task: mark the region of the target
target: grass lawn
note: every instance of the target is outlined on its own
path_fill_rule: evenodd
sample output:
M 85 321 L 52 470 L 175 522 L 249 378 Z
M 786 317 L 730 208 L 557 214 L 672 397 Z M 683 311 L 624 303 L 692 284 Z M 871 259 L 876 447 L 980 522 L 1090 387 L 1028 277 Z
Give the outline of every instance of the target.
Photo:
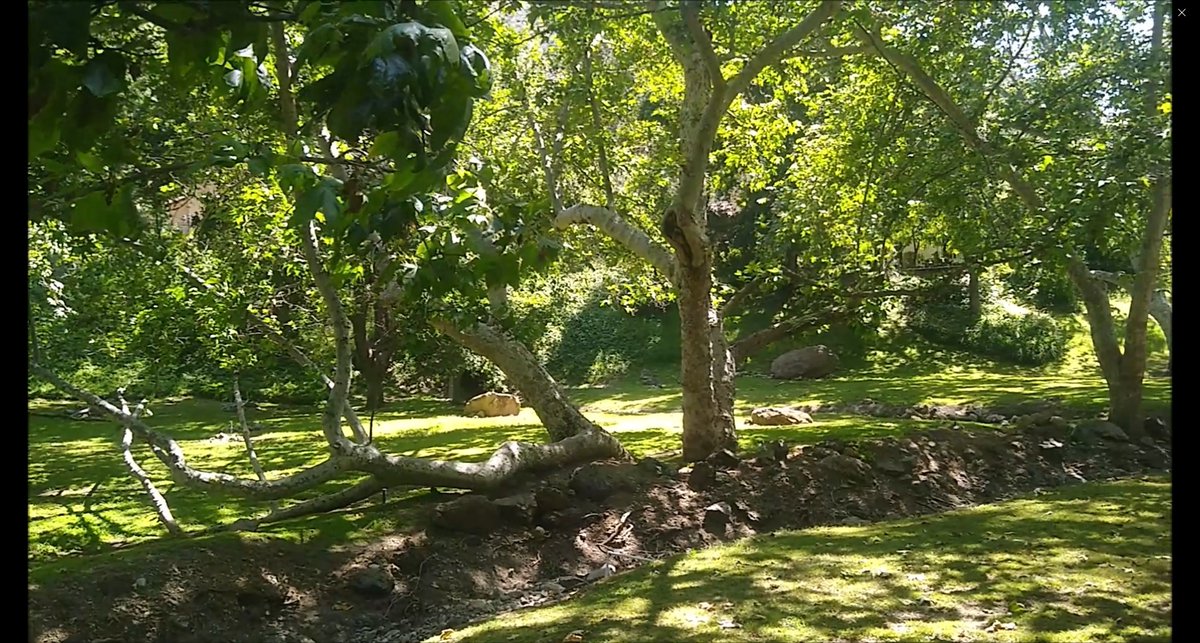
M 889 641 L 1168 641 L 1171 634 L 1171 481 L 1161 478 L 1078 485 L 1022 499 L 934 516 L 859 527 L 820 528 L 762 536 L 661 561 L 611 578 L 558 606 L 512 613 L 462 631 L 444 634 L 443 640 L 477 643 L 585 641 Z
M 950 352 L 914 347 L 911 354 L 878 354 L 870 366 L 846 370 L 837 377 L 819 381 L 783 382 L 748 374 L 738 379 L 738 414 L 743 448 L 754 449 L 756 441 L 779 438 L 795 443 L 883 436 L 928 427 L 930 422 L 821 414 L 813 425 L 786 427 L 751 427 L 744 422 L 754 406 L 856 401 L 867 398 L 893 403 L 984 403 L 1059 397 L 1072 406 L 1099 411 L 1105 407 L 1106 391 L 1093 366 L 1077 356 L 1052 369 L 1024 369 L 1000 366 Z M 164 532 L 152 514 L 140 486 L 125 472 L 116 443 L 117 428 L 110 422 L 78 422 L 30 414 L 29 489 L 29 532 L 31 573 L 39 574 L 96 562 L 94 555 L 121 545 L 155 540 Z M 507 439 L 542 441 L 546 435 L 530 408 L 511 418 L 472 419 L 458 416 L 458 407 L 433 399 L 411 399 L 393 404 L 376 417 L 374 432 L 381 448 L 399 455 L 478 460 Z M 678 451 L 681 428 L 680 393 L 672 371 L 662 371 L 663 389 L 642 386 L 634 376 L 606 387 L 572 389 L 571 396 L 591 419 L 617 434 L 633 454 L 669 458 Z M 179 439 L 194 466 L 253 477 L 240 439 L 218 444 L 207 440 L 219 431 L 230 431 L 233 414 L 222 411 L 218 402 L 186 399 L 155 404 L 149 422 Z M 268 432 L 255 440 L 259 458 L 271 475 L 282 475 L 324 460 L 318 408 L 266 407 L 250 411 L 250 419 L 266 426 Z M 272 526 L 255 535 L 334 544 L 412 528 L 406 509 L 389 506 L 386 511 L 367 508 Z M 188 529 L 223 523 L 263 510 L 263 505 L 184 489 L 171 482 L 167 471 L 144 447 L 134 452 L 165 494 L 179 522 Z M 1169 379 L 1150 378 L 1145 388 L 1148 407 L 1170 404 Z M 78 407 L 71 403 L 31 401 L 29 409 L 43 411 Z M 329 483 L 310 493 L 322 493 L 354 483 L 353 479 Z

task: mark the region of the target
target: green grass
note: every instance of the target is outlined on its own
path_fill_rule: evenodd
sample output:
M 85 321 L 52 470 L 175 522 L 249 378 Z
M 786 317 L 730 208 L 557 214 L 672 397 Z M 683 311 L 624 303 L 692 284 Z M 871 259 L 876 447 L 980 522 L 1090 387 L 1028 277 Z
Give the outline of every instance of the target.
M 743 448 L 753 449 L 757 441 L 777 438 L 796 443 L 893 435 L 930 426 L 921 421 L 821 414 L 813 425 L 763 428 L 744 424 L 750 410 L 756 406 L 848 402 L 869 398 L 890 403 L 992 403 L 1059 396 L 1070 405 L 1099 412 L 1107 401 L 1103 382 L 1086 365 L 1059 369 L 1024 369 L 1000 366 L 963 355 L 914 344 L 904 350 L 875 355 L 871 364 L 822 381 L 782 382 L 748 374 L 738 379 L 738 415 Z M 128 553 L 110 551 L 114 545 L 140 543 L 156 539 L 162 534 L 139 486 L 124 470 L 116 444 L 117 428 L 109 422 L 75 422 L 31 414 L 29 464 L 29 556 L 33 574 L 52 573 Z M 434 399 L 410 399 L 393 405 L 376 417 L 375 435 L 380 447 L 394 454 L 471 460 L 482 458 L 506 439 L 542 441 L 545 435 L 531 409 L 511 418 L 474 419 L 457 416 L 458 407 Z M 666 389 L 644 387 L 632 377 L 604 388 L 579 388 L 570 393 L 590 418 L 617 434 L 633 454 L 670 458 L 678 451 L 681 431 L 680 392 L 670 368 L 659 373 Z M 222 412 L 217 402 L 186 399 L 156 404 L 150 423 L 179 439 L 194 466 L 252 477 L 240 440 L 218 445 L 205 440 L 220 431 L 229 431 L 232 414 Z M 268 406 L 250 412 L 250 419 L 269 427 L 255 442 L 259 458 L 272 475 L 281 475 L 317 463 L 325 457 L 319 426 L 319 408 Z M 416 527 L 411 511 L 390 505 L 384 510 L 363 509 L 279 524 L 254 535 L 334 545 Z M 227 522 L 263 511 L 262 505 L 176 487 L 164 467 L 143 448 L 134 452 L 166 496 L 182 526 L 196 528 Z M 1169 379 L 1150 378 L 1145 386 L 1148 407 L 1169 405 Z M 73 408 L 73 404 L 30 401 L 31 411 Z M 318 494 L 355 483 L 349 478 L 310 492 Z
M 1168 641 L 1171 633 L 1171 504 L 1169 479 L 1084 484 L 1028 498 L 939 515 L 859 527 L 821 528 L 762 536 L 661 561 L 614 577 L 561 605 L 509 614 L 447 636 L 446 640 L 479 643 L 564 641 L 574 631 L 581 631 L 583 641 L 889 641 Z M 722 620 L 739 624 L 739 629 L 722 629 Z

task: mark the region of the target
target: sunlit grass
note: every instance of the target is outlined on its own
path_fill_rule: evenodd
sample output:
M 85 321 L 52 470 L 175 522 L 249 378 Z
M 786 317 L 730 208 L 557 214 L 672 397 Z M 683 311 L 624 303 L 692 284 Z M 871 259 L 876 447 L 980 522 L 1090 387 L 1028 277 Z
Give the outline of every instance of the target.
M 920 640 L 971 641 L 1143 641 L 1171 639 L 1171 509 L 1168 479 L 1080 485 L 1024 499 L 940 515 L 860 527 L 821 528 L 762 536 L 663 561 L 613 578 L 559 606 L 510 614 L 454 634 L 448 640 L 478 643 L 562 641 L 569 633 L 582 630 L 583 641 L 897 641 Z
M 1012 368 L 915 344 L 909 356 L 884 355 L 865 366 L 819 381 L 779 381 L 753 375 L 754 367 L 738 380 L 737 414 L 742 447 L 751 451 L 760 440 L 781 439 L 794 443 L 887 436 L 928 427 L 930 422 L 819 413 L 813 425 L 756 428 L 747 424 L 749 411 L 757 406 L 852 402 L 867 398 L 899 404 L 976 402 L 982 404 L 1057 397 L 1073 407 L 1098 412 L 1106 406 L 1106 389 L 1094 370 Z M 29 538 L 31 563 L 106 551 L 118 543 L 136 543 L 158 538 L 163 532 L 148 507 L 142 490 L 121 465 L 115 423 L 77 422 L 31 414 L 29 454 Z M 459 408 L 444 401 L 414 398 L 394 404 L 376 416 L 373 432 L 380 447 L 393 454 L 450 459 L 482 459 L 507 439 L 541 442 L 546 434 L 530 408 L 513 417 L 481 419 L 459 417 Z M 658 371 L 665 388 L 647 387 L 634 376 L 604 388 L 576 388 L 570 393 L 590 419 L 618 435 L 631 453 L 669 458 L 678 453 L 681 432 L 680 391 L 670 368 Z M 177 399 L 156 404 L 150 423 L 178 438 L 195 467 L 247 476 L 253 475 L 240 440 L 214 443 L 207 439 L 220 431 L 231 432 L 232 414 L 222 411 L 219 402 Z M 250 415 L 268 431 L 254 440 L 261 463 L 274 475 L 285 475 L 325 459 L 317 409 L 266 405 Z M 176 487 L 163 466 L 142 448 L 136 455 L 165 494 L 181 524 L 191 529 L 227 522 L 263 511 L 263 505 Z M 340 543 L 413 526 L 410 513 L 390 507 L 385 513 L 363 510 L 332 516 L 314 517 L 268 528 L 266 534 L 289 539 L 317 538 Z M 1164 407 L 1170 402 L 1170 380 L 1151 376 L 1146 383 L 1147 406 Z M 72 404 L 30 401 L 30 410 L 50 411 L 76 407 Z M 355 483 L 351 478 L 310 491 L 313 495 Z

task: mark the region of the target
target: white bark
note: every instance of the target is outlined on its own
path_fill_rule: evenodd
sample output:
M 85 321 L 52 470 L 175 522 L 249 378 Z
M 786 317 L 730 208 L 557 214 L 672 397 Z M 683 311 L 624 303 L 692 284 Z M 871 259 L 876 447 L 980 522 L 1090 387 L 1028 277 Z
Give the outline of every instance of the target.
M 589 223 L 620 244 L 635 255 L 647 262 L 672 283 L 677 283 L 677 269 L 676 264 L 669 251 L 654 241 L 644 232 L 624 220 L 614 211 L 594 205 L 578 204 L 564 210 L 556 216 L 554 224 L 556 228 L 562 230 L 574 224 Z

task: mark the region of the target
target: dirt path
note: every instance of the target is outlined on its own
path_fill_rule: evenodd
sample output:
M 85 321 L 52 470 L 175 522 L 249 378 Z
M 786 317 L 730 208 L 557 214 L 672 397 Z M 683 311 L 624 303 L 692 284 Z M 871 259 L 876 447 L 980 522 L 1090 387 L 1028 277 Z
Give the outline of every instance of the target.
M 126 568 L 98 569 L 29 588 L 31 641 L 42 643 L 121 641 L 271 643 L 394 643 L 417 640 L 495 613 L 565 599 L 595 579 L 682 551 L 757 533 L 827 524 L 854 524 L 929 513 L 1002 499 L 1041 488 L 1170 470 L 1170 434 L 1160 429 L 1155 438 L 1137 442 L 1057 425 L 1008 431 L 941 428 L 906 437 L 797 447 L 767 445 L 755 459 L 718 458 L 681 472 L 649 459 L 634 464 L 598 463 L 539 479 L 498 502 L 477 496 L 426 508 L 433 526 L 336 552 L 277 541 L 213 544 L 144 555 L 137 572 Z

